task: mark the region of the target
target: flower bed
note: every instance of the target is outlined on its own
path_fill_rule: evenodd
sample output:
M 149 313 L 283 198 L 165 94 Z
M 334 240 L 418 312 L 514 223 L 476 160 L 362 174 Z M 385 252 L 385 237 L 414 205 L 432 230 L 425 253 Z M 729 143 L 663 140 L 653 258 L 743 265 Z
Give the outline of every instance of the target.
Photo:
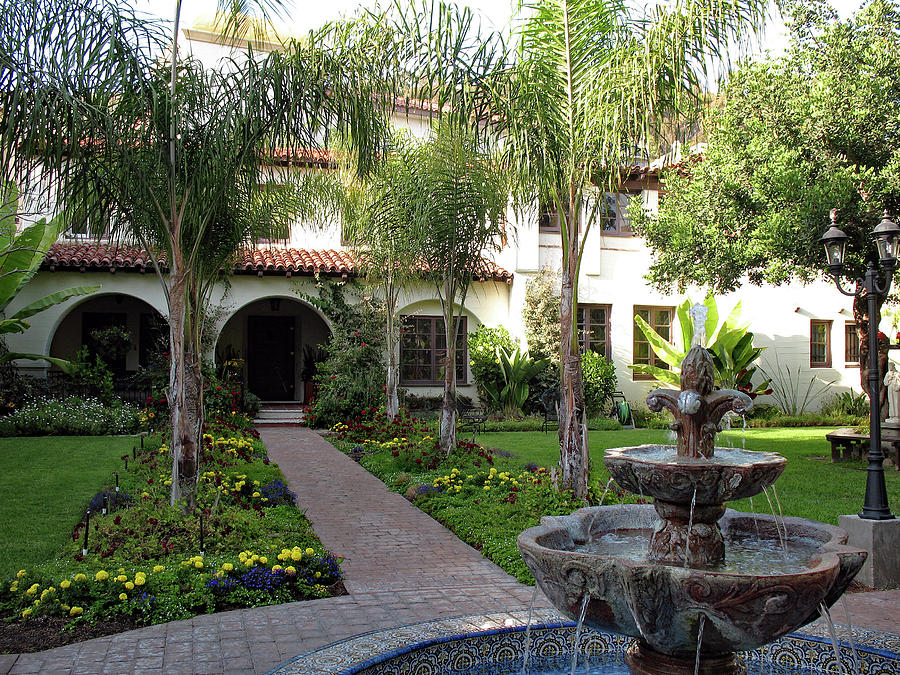
M 522 530 L 537 524 L 543 515 L 567 514 L 583 505 L 568 492 L 555 490 L 548 469 L 531 464 L 527 465 L 510 453 L 495 453 L 462 440 L 448 457 L 440 450 L 427 425 L 403 414 L 393 423 L 380 411 L 370 411 L 353 419 L 333 426 L 331 440 L 343 451 L 360 456 L 361 464 L 382 480 L 393 490 L 404 495 L 423 510 L 452 530 L 462 539 L 523 582 L 533 584 L 533 578 L 522 561 L 514 540 Z M 626 494 L 613 483 L 607 491 L 608 474 L 591 486 L 591 498 L 594 503 L 611 503 L 638 502 L 643 500 Z
M 188 618 L 200 613 L 325 597 L 343 592 L 339 560 L 324 549 L 299 509 L 277 466 L 268 459 L 265 449 L 246 417 L 238 414 L 207 422 L 200 458 L 202 470 L 196 493 L 197 510 L 189 513 L 169 503 L 171 452 L 159 439 L 147 443 L 143 452 L 124 455 L 116 475 L 118 486 L 109 486 L 86 502 L 91 512 L 73 527 L 71 541 L 59 551 L 58 559 L 35 568 L 19 570 L 15 577 L 0 585 L 0 613 L 11 630 L 23 622 L 52 621 L 77 635 L 79 626 L 111 622 L 126 628 Z M 16 645 L 18 651 L 28 650 L 29 644 Z

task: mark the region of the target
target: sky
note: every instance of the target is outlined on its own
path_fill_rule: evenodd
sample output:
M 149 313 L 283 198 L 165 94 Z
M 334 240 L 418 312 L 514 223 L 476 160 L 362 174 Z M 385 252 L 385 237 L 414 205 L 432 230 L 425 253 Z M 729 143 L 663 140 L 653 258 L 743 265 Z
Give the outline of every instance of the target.
M 287 20 L 285 21 L 294 33 L 300 33 L 346 14 L 352 14 L 358 6 L 371 6 L 375 0 L 285 0 Z M 495 27 L 502 28 L 508 24 L 517 0 L 471 0 L 467 3 L 463 0 L 457 0 L 458 4 L 467 4 L 476 9 Z M 774 55 L 782 54 L 786 46 L 785 29 L 773 5 L 759 51 L 769 50 Z M 195 19 L 203 15 L 210 17 L 215 14 L 216 0 L 187 0 L 182 7 L 182 25 L 189 27 Z M 170 20 L 174 16 L 175 0 L 136 0 L 134 4 L 139 9 Z M 842 18 L 846 19 L 858 10 L 863 0 L 830 0 Z

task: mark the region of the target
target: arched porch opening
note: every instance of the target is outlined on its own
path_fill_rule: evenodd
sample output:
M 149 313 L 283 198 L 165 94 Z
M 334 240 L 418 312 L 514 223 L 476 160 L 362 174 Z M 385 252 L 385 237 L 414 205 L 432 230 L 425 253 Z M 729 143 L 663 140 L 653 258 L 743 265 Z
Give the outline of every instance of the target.
M 216 345 L 216 364 L 238 359 L 243 362 L 243 374 L 248 390 L 266 402 L 295 402 L 308 403 L 313 389 L 312 377 L 318 362 L 323 356 L 321 349 L 332 333 L 325 321 L 313 308 L 293 298 L 272 296 L 255 300 L 236 311 L 223 326 Z
M 168 325 L 164 317 L 148 303 L 137 297 L 120 293 L 93 295 L 73 307 L 61 320 L 54 331 L 49 348 L 49 356 L 70 360 L 74 360 L 82 346 L 87 347 L 89 356 L 99 355 L 116 377 L 129 375 L 149 366 L 155 353 L 168 350 Z M 110 329 L 122 329 L 123 340 L 116 348 L 110 348 L 114 341 L 104 340 L 102 334 Z

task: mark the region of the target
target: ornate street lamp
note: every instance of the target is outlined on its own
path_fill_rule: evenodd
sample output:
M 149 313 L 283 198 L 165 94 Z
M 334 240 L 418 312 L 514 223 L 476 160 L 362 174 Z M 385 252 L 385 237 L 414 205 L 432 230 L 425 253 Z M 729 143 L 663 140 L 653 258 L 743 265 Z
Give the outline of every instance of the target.
M 883 465 L 884 457 L 881 444 L 880 389 L 882 378 L 878 361 L 878 327 L 880 320 L 877 301 L 879 296 L 885 297 L 890 290 L 893 272 L 897 262 L 898 244 L 900 240 L 900 226 L 893 222 L 886 209 L 882 220 L 873 232 L 878 254 L 878 261 L 870 259 L 864 279 L 856 279 L 856 292 L 845 290 L 841 283 L 848 237 L 837 225 L 837 209 L 832 209 L 830 216 L 831 226 L 820 240 L 826 249 L 827 268 L 839 291 L 846 296 L 866 298 L 868 303 L 869 360 L 868 384 L 870 403 L 870 447 L 868 455 L 867 478 L 864 505 L 858 517 L 871 520 L 889 520 L 895 517 L 889 509 Z M 878 282 L 883 271 L 883 283 Z

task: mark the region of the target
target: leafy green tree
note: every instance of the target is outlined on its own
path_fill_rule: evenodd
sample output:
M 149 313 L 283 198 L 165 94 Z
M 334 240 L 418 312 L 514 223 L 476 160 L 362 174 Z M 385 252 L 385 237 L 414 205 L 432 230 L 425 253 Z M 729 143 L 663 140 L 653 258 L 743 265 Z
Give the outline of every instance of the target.
M 213 284 L 240 244 L 265 230 L 282 229 L 309 200 L 298 172 L 279 172 L 274 157 L 301 158 L 333 135 L 340 136 L 361 173 L 373 165 L 383 144 L 386 124 L 372 87 L 380 70 L 376 53 L 358 45 L 359 32 L 345 25 L 329 26 L 273 53 L 237 56 L 218 69 L 207 69 L 194 59 L 180 57 L 178 46 L 181 1 L 175 3 L 174 33 L 168 34 L 161 24 L 143 20 L 111 0 L 65 0 L 55 3 L 16 0 L 0 5 L 0 55 L 4 86 L 0 87 L 0 147 L 16 150 L 1 166 L 22 189 L 47 186 L 46 195 L 61 203 L 68 220 L 86 221 L 93 232 L 109 232 L 165 253 L 168 269 L 155 268 L 168 302 L 171 356 L 168 395 L 173 431 L 172 504 L 183 498 L 191 509 L 196 485 L 203 413 L 200 341 L 205 310 Z M 238 13 L 251 6 L 277 11 L 279 0 L 223 2 L 229 28 L 239 41 L 249 26 Z M 272 180 L 273 174 L 298 187 L 281 191 L 260 191 L 259 184 Z
M 589 465 L 583 385 L 577 335 L 577 297 L 579 271 L 587 234 L 604 214 L 605 194 L 619 189 L 622 167 L 632 164 L 636 155 L 654 152 L 662 128 L 670 128 L 672 119 L 696 108 L 709 60 L 726 55 L 731 40 L 760 19 L 767 3 L 756 0 L 684 0 L 642 8 L 616 0 L 536 0 L 524 6 L 511 51 L 502 37 L 484 34 L 468 10 L 454 10 L 441 3 L 415 7 L 397 22 L 408 36 L 404 64 L 411 69 L 413 94 L 437 101 L 437 110 L 461 124 L 473 124 L 498 142 L 517 203 L 524 209 L 539 204 L 550 204 L 559 216 L 562 256 L 560 351 L 561 385 L 560 426 L 560 487 L 573 490 L 578 499 L 586 497 Z
M 790 5 L 791 48 L 784 57 L 745 65 L 735 73 L 705 121 L 708 143 L 702 158 L 696 158 L 665 174 L 666 192 L 657 217 L 632 209 L 635 227 L 656 255 L 648 278 L 661 289 L 699 283 L 722 293 L 736 289 L 747 279 L 754 284 L 809 281 L 824 275 L 826 257 L 818 240 L 827 227 L 829 210 L 837 207 L 841 226 L 852 238 L 848 247 L 847 276 L 860 279 L 874 250 L 870 235 L 885 208 L 896 214 L 900 208 L 900 14 L 896 0 L 872 0 L 852 18 L 842 22 L 824 1 L 800 0 Z M 860 338 L 861 382 L 867 390 L 868 324 L 866 301 L 855 301 L 853 310 Z

